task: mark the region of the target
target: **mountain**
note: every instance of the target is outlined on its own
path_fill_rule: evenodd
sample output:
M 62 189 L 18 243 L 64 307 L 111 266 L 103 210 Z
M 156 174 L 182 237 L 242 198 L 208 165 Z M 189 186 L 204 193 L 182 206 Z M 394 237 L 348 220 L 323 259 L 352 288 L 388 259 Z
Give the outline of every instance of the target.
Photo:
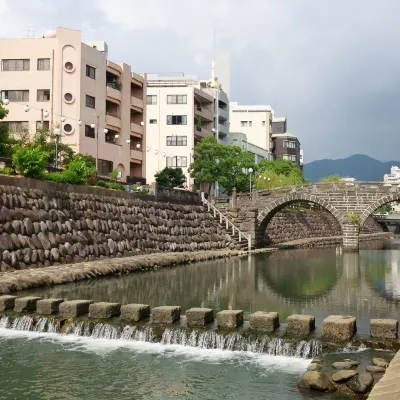
M 337 174 L 341 175 L 344 177 L 350 177 L 354 178 L 358 181 L 383 181 L 384 174 L 390 173 L 391 166 L 400 166 L 400 161 L 392 161 L 382 162 L 366 155 L 356 154 L 347 158 L 334 160 L 328 159 L 319 160 L 308 163 L 304 165 L 304 172 L 305 178 L 313 182 L 319 181 L 321 177 L 326 177 L 330 175 Z

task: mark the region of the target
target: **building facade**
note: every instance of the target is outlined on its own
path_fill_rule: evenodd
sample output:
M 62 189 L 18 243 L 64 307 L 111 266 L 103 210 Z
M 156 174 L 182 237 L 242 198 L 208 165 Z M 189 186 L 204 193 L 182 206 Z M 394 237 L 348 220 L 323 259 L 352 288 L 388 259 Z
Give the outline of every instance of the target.
M 385 174 L 384 177 L 384 182 L 387 183 L 391 183 L 400 184 L 400 168 L 396 166 L 393 166 L 392 165 L 390 174 Z
M 275 160 L 281 157 L 286 160 L 296 163 L 297 167 L 301 168 L 302 159 L 300 156 L 300 143 L 297 137 L 287 132 L 285 133 L 278 133 L 272 135 L 272 141 L 273 145 L 272 149 L 272 153 Z
M 148 143 L 146 147 L 146 178 L 148 183 L 153 183 L 155 174 L 166 167 L 181 168 L 186 177 L 186 184 L 189 188 L 194 182 L 188 171 L 193 155 L 193 149 L 196 143 L 207 136 L 214 136 L 221 139 L 227 137 L 229 130 L 229 114 L 227 108 L 229 103 L 226 94 L 222 91 L 205 82 L 200 82 L 196 76 L 185 75 L 164 77 L 157 75 L 148 75 L 147 82 L 146 120 Z
M 269 152 L 272 144 L 271 142 L 273 110 L 270 105 L 252 105 L 254 106 L 246 105 L 239 105 L 238 103 L 230 102 L 230 117 L 229 119 L 231 132 L 241 132 L 245 134 L 249 142 Z
M 124 63 L 115 63 L 108 59 L 108 50 L 106 42 L 82 42 L 80 31 L 58 28 L 47 32 L 43 38 L 11 39 L 0 39 L 1 54 L 1 65 L 0 80 L 1 98 L 6 102 L 9 113 L 4 122 L 8 124 L 11 132 L 26 131 L 34 132 L 43 125 L 51 131 L 57 127 L 60 131 L 60 141 L 72 146 L 76 152 L 90 155 L 96 158 L 99 174 L 106 175 L 114 169 L 120 170 L 123 180 L 144 181 L 146 135 L 144 99 L 146 95 L 146 76 L 133 73 L 129 65 Z
M 239 132 L 230 132 L 229 137 L 229 144 L 233 146 L 239 146 L 242 150 L 253 154 L 255 163 L 258 163 L 264 159 L 268 159 L 268 160 L 272 159 L 270 153 L 264 149 L 249 142 L 248 142 L 246 134 Z

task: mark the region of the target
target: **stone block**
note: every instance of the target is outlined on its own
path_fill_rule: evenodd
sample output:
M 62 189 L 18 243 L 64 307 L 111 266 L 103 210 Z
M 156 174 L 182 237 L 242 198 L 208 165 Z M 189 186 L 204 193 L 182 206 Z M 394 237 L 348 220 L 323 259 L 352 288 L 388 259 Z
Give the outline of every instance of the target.
M 114 316 L 119 316 L 120 314 L 121 305 L 118 303 L 98 302 L 89 305 L 89 318 L 98 319 L 106 319 L 110 318 Z
M 351 339 L 354 334 L 356 330 L 356 318 L 351 316 L 335 315 L 331 315 L 323 320 L 322 327 L 322 338 L 327 341 L 334 342 L 338 342 L 347 341 Z
M 277 312 L 269 312 L 257 311 L 249 316 L 250 329 L 255 331 L 273 333 L 279 326 L 279 316 Z
M 299 315 L 295 314 L 290 316 L 286 319 L 286 331 L 290 334 L 296 336 L 308 336 L 315 328 L 315 317 L 308 315 Z
M 94 302 L 91 300 L 74 300 L 70 301 L 66 301 L 60 304 L 59 308 L 59 312 L 62 317 L 67 318 L 73 318 L 82 315 L 87 314 L 89 311 L 89 306 Z
M 121 308 L 121 318 L 124 320 L 132 322 L 137 322 L 150 316 L 150 307 L 149 305 L 141 304 L 126 304 L 128 305 L 123 305 Z
M 181 307 L 179 306 L 162 306 L 158 307 L 152 308 L 151 312 L 152 322 L 156 324 L 171 324 L 179 320 L 180 320 Z
M 64 299 L 50 298 L 49 299 L 45 299 L 37 301 L 36 310 L 38 314 L 47 315 L 58 313 L 59 309 L 59 305 L 64 301 Z
M 187 323 L 188 326 L 204 326 L 214 321 L 214 317 L 213 310 L 208 308 L 192 308 L 186 311 Z
M 7 295 L 2 295 L 4 296 L 0 296 L 0 311 L 9 310 L 9 309 L 13 309 L 15 305 L 15 301 L 17 298 L 17 296 Z
M 372 338 L 392 339 L 396 339 L 398 335 L 398 321 L 394 319 L 370 319 L 370 333 Z
M 14 311 L 18 312 L 27 311 L 35 311 L 36 309 L 36 303 L 42 298 L 38 297 L 31 296 L 27 296 L 25 297 L 19 297 L 15 299 L 14 310 Z
M 218 327 L 222 328 L 233 329 L 238 327 L 242 325 L 243 323 L 243 311 L 241 310 L 224 310 L 217 313 L 217 319 Z

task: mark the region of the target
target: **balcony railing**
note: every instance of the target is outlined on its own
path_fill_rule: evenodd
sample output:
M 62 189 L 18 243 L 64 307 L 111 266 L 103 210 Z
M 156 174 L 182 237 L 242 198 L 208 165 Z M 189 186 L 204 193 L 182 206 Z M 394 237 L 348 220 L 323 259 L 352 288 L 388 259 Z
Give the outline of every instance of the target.
M 144 127 L 142 125 L 132 122 L 131 123 L 131 132 L 138 134 L 143 136 L 144 132 Z
M 130 158 L 133 159 L 139 160 L 142 161 L 143 159 L 143 154 L 142 152 L 135 149 L 131 149 L 130 152 Z
M 144 107 L 143 100 L 137 97 L 133 96 L 131 96 L 131 105 L 140 109 L 143 110 Z
M 107 81 L 107 86 L 120 91 L 122 87 L 122 83 L 118 81 L 109 81 L 108 83 Z

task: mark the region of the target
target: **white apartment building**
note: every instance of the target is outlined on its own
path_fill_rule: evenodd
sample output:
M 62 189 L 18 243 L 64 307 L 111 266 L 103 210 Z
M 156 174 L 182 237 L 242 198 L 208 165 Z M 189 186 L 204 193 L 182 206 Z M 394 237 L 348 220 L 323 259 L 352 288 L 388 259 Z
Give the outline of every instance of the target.
M 268 159 L 269 160 L 273 158 L 268 151 L 264 149 L 249 142 L 247 138 L 246 134 L 239 132 L 229 132 L 229 143 L 225 143 L 231 145 L 240 147 L 242 150 L 253 154 L 255 163 L 258 163 L 264 159 Z
M 1 60 L 0 83 L 1 97 L 10 111 L 4 122 L 9 125 L 10 132 L 23 130 L 34 132 L 43 125 L 50 129 L 59 128 L 61 142 L 71 145 L 76 152 L 91 155 L 97 159 L 99 174 L 106 175 L 114 169 L 119 169 L 123 178 L 135 182 L 144 180 L 145 168 L 145 111 L 143 99 L 146 95 L 146 80 L 144 76 L 132 72 L 130 65 L 123 63 L 115 63 L 108 59 L 108 50 L 106 42 L 82 42 L 80 31 L 62 28 L 58 28 L 47 32 L 45 36 L 40 38 L 0 39 L 0 54 Z
M 189 75 L 171 76 L 147 75 L 146 131 L 148 139 L 146 149 L 146 179 L 148 184 L 155 180 L 154 175 L 166 167 L 182 168 L 187 180 L 186 184 L 190 187 L 194 181 L 190 176 L 188 169 L 192 160 L 194 145 L 204 137 L 213 135 L 221 140 L 229 135 L 229 127 L 228 98 L 224 92 L 213 87 L 213 83 L 199 81 L 197 77 Z
M 231 132 L 241 132 L 246 134 L 248 141 L 253 144 L 270 152 L 271 152 L 271 128 L 273 113 L 271 106 L 267 105 L 240 105 L 235 102 L 231 102 L 229 106 L 230 108 L 230 115 L 229 119 Z
M 392 165 L 390 174 L 385 174 L 384 177 L 384 182 L 389 183 L 391 183 L 400 184 L 400 168 L 396 166 L 393 166 Z

